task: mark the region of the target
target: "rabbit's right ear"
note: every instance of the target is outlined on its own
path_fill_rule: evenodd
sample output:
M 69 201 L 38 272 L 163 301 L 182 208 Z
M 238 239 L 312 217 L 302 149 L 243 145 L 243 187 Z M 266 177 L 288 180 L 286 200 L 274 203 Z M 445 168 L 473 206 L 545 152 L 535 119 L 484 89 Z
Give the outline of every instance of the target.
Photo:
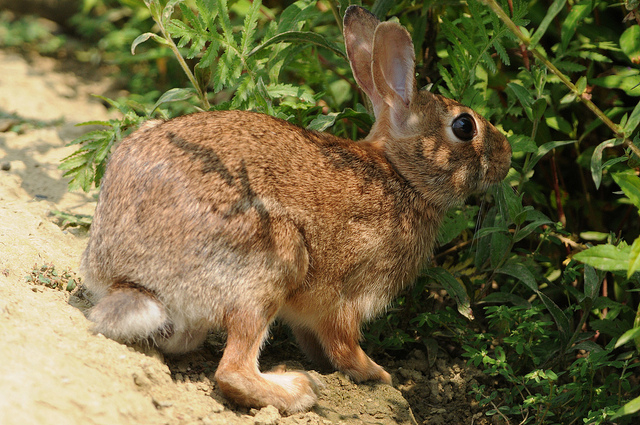
M 410 35 L 401 25 L 395 22 L 385 22 L 377 26 L 374 34 L 372 64 L 372 73 L 375 89 L 389 110 L 390 129 L 392 134 L 398 135 L 404 132 L 410 112 L 410 106 L 416 86 L 415 73 L 415 55 L 413 43 Z
M 384 102 L 381 96 L 376 89 L 373 79 L 372 70 L 373 46 L 374 34 L 380 22 L 372 13 L 361 7 L 353 5 L 346 9 L 343 21 L 343 32 L 347 54 L 355 80 L 371 101 L 374 109 L 374 114 L 377 120 L 381 111 Z

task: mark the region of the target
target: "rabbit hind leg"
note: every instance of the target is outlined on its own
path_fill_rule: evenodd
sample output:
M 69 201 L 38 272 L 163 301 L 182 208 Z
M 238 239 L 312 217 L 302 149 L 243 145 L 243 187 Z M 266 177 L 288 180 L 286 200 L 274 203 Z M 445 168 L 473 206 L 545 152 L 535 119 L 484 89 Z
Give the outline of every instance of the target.
M 226 347 L 215 376 L 220 389 L 227 398 L 241 405 L 253 407 L 261 407 L 269 405 L 273 405 L 282 412 L 288 414 L 306 411 L 316 403 L 317 398 L 315 382 L 304 372 L 279 372 L 261 373 L 258 367 L 258 357 L 270 324 L 275 316 L 275 311 L 270 314 L 240 310 L 225 319 L 228 337 Z

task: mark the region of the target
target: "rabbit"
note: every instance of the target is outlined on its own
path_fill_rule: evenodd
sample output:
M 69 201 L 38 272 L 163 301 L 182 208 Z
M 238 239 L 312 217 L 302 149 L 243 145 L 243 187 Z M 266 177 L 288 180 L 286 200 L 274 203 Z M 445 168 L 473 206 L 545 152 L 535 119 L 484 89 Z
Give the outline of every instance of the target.
M 199 347 L 210 329 L 226 330 L 228 340 L 214 377 L 223 395 L 239 405 L 254 407 L 273 405 L 285 415 L 308 410 L 317 402 L 317 382 L 303 371 L 260 371 L 257 360 L 272 322 L 277 318 L 288 324 L 303 351 L 315 362 L 336 368 L 357 381 L 376 380 L 391 384 L 391 375 L 366 355 L 359 344 L 362 323 L 380 314 L 402 288 L 412 283 L 432 252 L 437 231 L 446 210 L 505 178 L 510 166 L 511 148 L 505 137 L 479 114 L 454 101 L 416 88 L 414 47 L 408 32 L 397 22 L 382 22 L 362 7 L 350 6 L 344 14 L 344 33 L 347 55 L 356 81 L 371 101 L 376 121 L 367 137 L 357 142 L 325 133 L 307 130 L 268 115 L 243 111 L 199 112 L 165 121 L 151 121 L 118 144 L 107 164 L 86 250 L 81 263 L 86 287 L 98 301 L 88 314 L 96 332 L 125 343 L 148 341 L 166 353 L 182 353 Z

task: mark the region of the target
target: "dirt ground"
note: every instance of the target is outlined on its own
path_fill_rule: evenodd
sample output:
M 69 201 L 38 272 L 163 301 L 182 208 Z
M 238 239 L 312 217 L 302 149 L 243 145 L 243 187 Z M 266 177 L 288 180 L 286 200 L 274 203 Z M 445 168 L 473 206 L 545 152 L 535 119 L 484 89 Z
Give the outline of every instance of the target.
M 376 359 L 394 376 L 394 386 L 379 384 L 355 384 L 342 374 L 310 372 L 323 383 L 318 404 L 311 412 L 283 417 L 272 407 L 249 411 L 230 404 L 218 393 L 213 377 L 224 344 L 219 335 L 212 335 L 200 350 L 175 358 L 164 358 L 158 354 L 145 354 L 94 333 L 83 313 L 89 305 L 80 296 L 28 282 L 26 278 L 38 265 L 51 264 L 59 271 L 77 272 L 80 255 L 88 236 L 84 231 L 60 228 L 50 211 L 58 210 L 92 215 L 95 204 L 93 194 L 68 193 L 66 181 L 56 165 L 74 149 L 65 145 L 84 131 L 74 123 L 108 118 L 108 111 L 90 93 L 102 94 L 110 88 L 108 79 L 87 79 L 62 69 L 72 68 L 52 59 L 0 51 L 0 425 L 149 424 L 453 424 L 487 424 L 492 423 L 469 394 L 473 381 L 482 379 L 481 375 L 457 359 L 438 357 L 431 368 L 423 352 L 415 351 L 405 358 Z M 313 370 L 314 366 L 306 360 L 292 343 L 285 340 L 267 345 L 260 363 L 265 370 L 284 362 L 289 368 Z

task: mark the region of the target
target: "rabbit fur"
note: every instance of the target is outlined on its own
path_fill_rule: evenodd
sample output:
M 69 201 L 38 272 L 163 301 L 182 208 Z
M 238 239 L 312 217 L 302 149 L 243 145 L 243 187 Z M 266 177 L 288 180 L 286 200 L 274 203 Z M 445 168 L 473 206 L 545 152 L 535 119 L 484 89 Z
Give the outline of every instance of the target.
M 446 210 L 468 196 L 504 179 L 509 168 L 511 151 L 506 138 L 484 119 L 462 104 L 416 88 L 413 44 L 407 31 L 398 23 L 380 22 L 363 8 L 351 6 L 344 16 L 345 45 L 356 81 L 371 100 L 376 120 L 369 136 L 358 142 L 304 129 L 264 114 L 236 111 L 200 112 L 170 120 L 149 122 L 118 145 L 108 163 L 82 264 L 86 285 L 99 301 L 89 314 L 97 332 L 123 342 L 151 341 L 166 353 L 180 353 L 197 348 L 212 328 L 227 330 L 227 344 L 215 375 L 220 391 L 237 404 L 256 407 L 273 405 L 286 414 L 308 410 L 317 401 L 316 384 L 305 372 L 280 370 L 264 373 L 258 369 L 258 356 L 272 322 L 276 317 L 289 324 L 302 349 L 317 363 L 337 368 L 357 381 L 378 380 L 391 384 L 391 376 L 365 354 L 359 345 L 361 324 L 382 311 L 403 286 L 410 285 L 432 251 L 438 227 Z

